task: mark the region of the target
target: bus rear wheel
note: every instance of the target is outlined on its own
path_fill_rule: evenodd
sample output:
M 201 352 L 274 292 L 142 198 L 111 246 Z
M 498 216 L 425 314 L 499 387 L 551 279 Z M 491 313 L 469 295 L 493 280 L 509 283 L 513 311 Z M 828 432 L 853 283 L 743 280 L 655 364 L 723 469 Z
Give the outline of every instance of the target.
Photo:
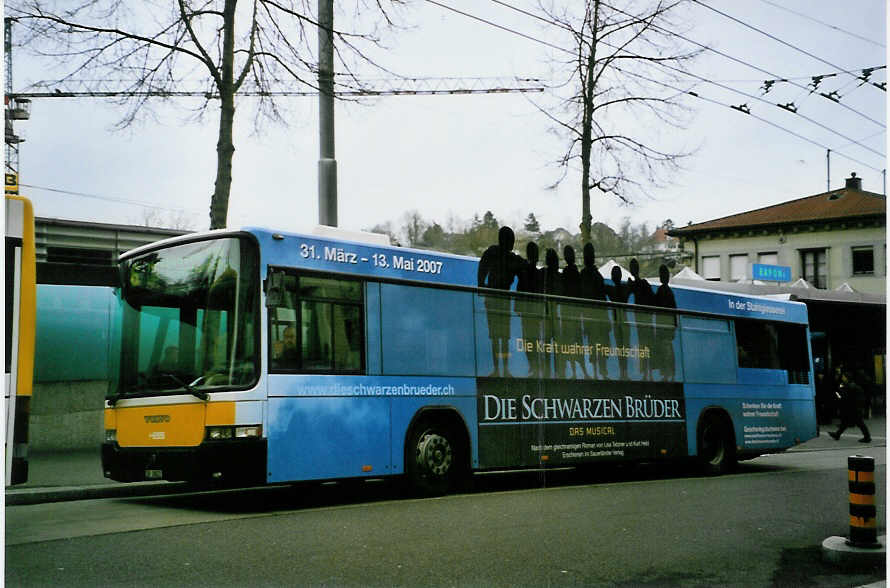
M 421 423 L 413 432 L 407 446 L 406 459 L 406 471 L 412 487 L 423 495 L 442 495 L 453 489 L 459 479 L 461 470 L 462 452 L 456 436 L 449 427 L 433 423 Z
M 698 438 L 699 449 L 698 453 L 700 462 L 705 472 L 714 475 L 726 473 L 732 470 L 736 463 L 735 447 L 731 427 L 726 420 L 715 415 L 710 415 L 705 418 L 700 426 Z

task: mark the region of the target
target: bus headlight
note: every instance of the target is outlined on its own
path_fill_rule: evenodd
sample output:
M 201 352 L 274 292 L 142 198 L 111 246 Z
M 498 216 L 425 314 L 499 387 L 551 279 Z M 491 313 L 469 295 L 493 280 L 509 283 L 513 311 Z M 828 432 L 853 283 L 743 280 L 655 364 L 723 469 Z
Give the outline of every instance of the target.
M 215 426 L 206 428 L 206 438 L 209 440 L 216 440 L 231 439 L 233 436 L 233 427 L 225 426 Z
M 243 426 L 235 427 L 235 438 L 242 438 L 261 437 L 262 430 L 260 425 L 251 425 L 249 426 Z
M 262 436 L 262 429 L 261 425 L 248 425 L 244 426 L 211 426 L 206 428 L 206 440 L 221 440 L 237 438 L 257 438 Z

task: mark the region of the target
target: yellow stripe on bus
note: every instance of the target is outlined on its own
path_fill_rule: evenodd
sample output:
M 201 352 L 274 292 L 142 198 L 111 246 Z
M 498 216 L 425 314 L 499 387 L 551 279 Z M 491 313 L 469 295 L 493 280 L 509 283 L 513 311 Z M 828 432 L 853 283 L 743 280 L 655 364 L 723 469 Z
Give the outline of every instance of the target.
M 235 425 L 235 402 L 212 402 L 207 405 L 206 421 L 206 425 Z

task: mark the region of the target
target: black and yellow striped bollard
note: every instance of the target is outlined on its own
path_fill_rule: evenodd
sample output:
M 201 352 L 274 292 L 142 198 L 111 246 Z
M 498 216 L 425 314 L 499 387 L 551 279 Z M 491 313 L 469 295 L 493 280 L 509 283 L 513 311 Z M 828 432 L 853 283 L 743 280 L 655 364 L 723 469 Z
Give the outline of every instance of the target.
M 856 547 L 880 547 L 877 536 L 875 493 L 875 461 L 873 457 L 855 455 L 848 457 L 850 533 L 847 544 Z

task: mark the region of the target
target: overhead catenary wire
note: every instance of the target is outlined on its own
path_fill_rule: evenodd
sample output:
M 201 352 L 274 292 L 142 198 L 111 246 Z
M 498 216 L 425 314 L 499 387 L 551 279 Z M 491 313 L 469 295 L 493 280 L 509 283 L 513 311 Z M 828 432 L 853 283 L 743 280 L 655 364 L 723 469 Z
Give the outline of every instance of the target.
M 842 137 L 847 140 L 858 145 L 863 148 L 883 157 L 884 155 L 854 140 L 807 116 L 780 104 L 773 103 L 760 97 L 745 93 L 741 91 L 681 69 L 673 67 L 663 62 L 658 62 L 657 65 L 684 75 L 690 76 L 704 82 L 716 85 L 726 90 L 737 93 L 758 101 L 777 106 L 800 116 L 806 120 Z M 501 0 L 490 0 L 493 2 L 520 13 L 537 19 L 549 24 L 573 33 L 570 27 L 558 22 L 524 10 Z M 851 108 L 846 107 L 854 112 L 863 116 L 872 122 L 882 127 L 886 125 Z M 673 34 L 701 47 L 706 47 L 681 35 L 666 31 L 667 34 Z M 629 55 L 636 57 L 643 57 L 624 48 L 620 49 Z M 618 50 L 620 48 L 601 40 L 600 42 L 605 46 Z M 575 53 L 561 47 L 561 51 L 573 54 Z M 629 14 L 608 5 L 607 6 L 624 14 Z M 759 70 L 756 66 L 741 62 L 749 66 Z M 713 50 L 719 54 L 734 59 L 718 51 Z M 808 88 L 797 85 L 809 92 Z M 836 100 L 832 101 L 845 106 Z M 660 28 L 656 25 L 651 25 L 655 28 Z
M 427 2 L 474 20 L 478 21 L 493 27 L 527 39 L 563 52 L 574 54 L 565 48 L 541 39 L 532 36 L 483 18 L 442 3 L 435 0 L 426 0 Z
M 852 143 L 880 157 L 886 157 L 884 154 L 812 118 L 800 113 L 788 105 L 776 104 L 757 96 L 749 94 L 690 72 L 669 65 L 663 62 L 657 62 L 656 65 L 675 72 L 744 96 L 748 98 L 766 103 L 780 108 L 798 116 L 807 121 Z M 537 38 L 460 10 L 434 0 L 426 1 L 470 18 L 548 46 L 568 54 L 575 56 L 575 52 L 565 48 Z M 517 8 L 499 0 L 491 0 L 494 2 L 563 29 L 572 30 L 563 24 Z M 605 46 L 616 50 L 620 50 L 632 57 L 644 58 L 644 57 L 624 48 L 620 48 L 604 41 L 599 41 Z
M 873 170 L 877 172 L 883 172 L 884 170 L 835 150 L 817 141 L 753 113 L 748 109 L 744 109 L 710 98 L 703 96 L 699 93 L 681 89 L 661 81 L 653 79 L 638 73 L 624 70 L 617 67 L 615 68 L 625 74 L 643 79 L 647 81 L 676 91 L 680 93 L 686 94 L 703 101 L 740 112 L 757 120 L 782 131 L 806 142 L 819 147 L 825 150 L 830 150 L 834 154 Z
M 876 41 L 847 30 L 832 24 L 822 21 L 804 13 L 799 12 L 777 3 L 770 0 L 760 0 L 762 2 L 800 17 L 817 23 L 841 33 L 848 35 L 855 38 L 882 48 L 886 48 L 885 44 Z
M 681 93 L 690 95 L 701 100 L 742 112 L 760 121 L 783 131 L 804 141 L 825 149 L 830 148 L 814 140 L 750 112 L 750 109 L 729 105 L 670 85 L 639 74 L 632 74 L 615 66 L 616 70 L 627 73 Z M 517 35 L 537 43 L 548 46 L 561 52 L 575 56 L 575 52 L 557 45 L 493 22 L 489 20 L 457 9 L 436 0 L 425 0 L 428 2 L 471 19 Z M 773 104 L 756 96 L 751 95 L 702 77 L 659 62 L 658 65 L 697 79 L 701 81 L 772 105 Z M 881 157 L 886 156 L 862 144 L 862 143 L 805 116 L 795 113 L 805 119 Z M 834 152 L 838 155 L 878 172 L 883 170 L 839 152 Z M 549 20 L 529 12 L 529 15 L 553 25 L 564 28 L 560 23 Z M 507 5 L 499 0 L 491 0 L 499 4 Z M 610 48 L 619 49 L 610 44 L 603 43 Z M 631 56 L 636 55 L 631 52 L 627 52 Z M 791 112 L 787 107 L 782 109 Z M 520 9 L 515 10 L 525 12 Z
M 871 67 L 850 69 L 842 72 L 837 72 L 807 75 L 784 77 L 777 77 L 773 79 L 763 80 L 763 78 L 725 79 L 716 80 L 721 82 L 744 83 L 755 83 L 759 82 L 775 84 L 795 81 L 821 79 L 837 76 L 844 73 L 854 74 L 853 73 L 871 72 L 886 69 L 885 65 Z
M 753 64 L 701 43 L 679 33 L 672 31 L 651 23 L 651 27 L 664 33 L 678 38 L 737 63 L 768 75 L 775 81 L 781 81 L 792 85 L 811 94 L 815 92 L 814 88 L 796 83 L 793 78 L 785 78 Z M 883 127 L 884 123 L 872 118 L 848 105 L 837 100 L 833 100 L 827 95 L 819 93 L 823 98 L 831 100 L 844 108 L 873 123 Z M 839 73 L 850 73 L 864 70 L 850 70 L 842 72 L 834 72 L 830 74 L 811 76 L 807 79 L 813 80 L 820 79 Z M 606 3 L 601 4 L 619 13 L 629 16 L 633 15 Z M 520 10 L 500 0 L 491 0 L 491 1 L 515 10 Z M 865 69 L 873 71 L 879 67 Z
M 177 212 L 182 212 L 200 214 L 199 210 L 180 207 L 169 207 L 161 206 L 156 203 L 147 202 L 136 200 L 117 197 L 99 195 L 57 188 L 21 183 L 21 187 L 37 190 L 100 200 L 125 204 L 141 206 Z
M 733 16 L 715 8 L 700 0 L 690 0 L 694 3 L 697 4 L 722 16 L 771 39 L 783 45 L 810 57 L 827 65 L 839 72 L 845 72 L 845 68 L 839 66 L 828 61 L 793 44 L 783 40 L 778 37 L 760 29 Z

